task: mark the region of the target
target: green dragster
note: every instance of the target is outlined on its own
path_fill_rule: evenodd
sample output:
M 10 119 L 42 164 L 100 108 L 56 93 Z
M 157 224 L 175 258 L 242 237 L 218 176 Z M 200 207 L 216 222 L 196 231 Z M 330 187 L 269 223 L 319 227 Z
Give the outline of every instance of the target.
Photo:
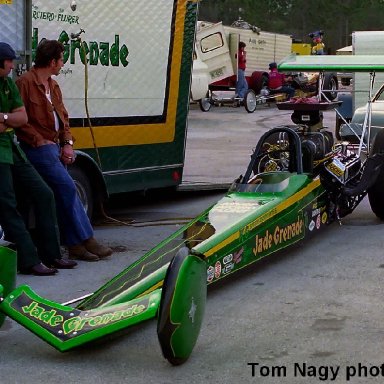
M 59 304 L 40 297 L 27 286 L 20 286 L 14 289 L 16 269 L 15 254 L 6 248 L 0 248 L 0 314 L 0 326 L 6 314 L 60 351 L 66 351 L 157 316 L 157 333 L 164 357 L 175 365 L 183 363 L 190 355 L 197 340 L 203 317 L 206 299 L 207 286 L 269 255 L 314 235 L 323 227 L 353 211 L 368 191 L 374 197 L 376 187 L 382 185 L 384 178 L 382 168 L 384 143 L 382 134 L 377 134 L 371 149 L 363 154 L 356 146 L 343 142 L 335 145 L 331 133 L 324 130 L 313 132 L 306 125 L 290 125 L 273 128 L 262 136 L 255 149 L 246 172 L 236 180 L 223 198 L 155 247 L 91 295 L 80 301 L 75 307 Z M 320 102 L 312 105 L 292 106 L 293 109 L 302 108 L 322 109 L 332 107 L 334 103 Z M 384 213 L 380 209 L 374 212 L 383 219 Z

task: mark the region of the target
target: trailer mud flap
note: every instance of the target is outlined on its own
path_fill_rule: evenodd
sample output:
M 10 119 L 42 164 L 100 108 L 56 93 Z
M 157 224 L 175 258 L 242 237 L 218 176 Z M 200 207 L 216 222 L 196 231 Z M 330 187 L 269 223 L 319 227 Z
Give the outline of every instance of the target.
M 26 328 L 57 349 L 62 352 L 69 350 L 148 319 L 155 317 L 160 303 L 161 295 L 161 288 L 151 293 L 128 302 L 100 309 L 94 309 L 82 311 L 47 300 L 39 296 L 27 286 L 20 286 L 6 297 L 0 304 L 0 310 Z

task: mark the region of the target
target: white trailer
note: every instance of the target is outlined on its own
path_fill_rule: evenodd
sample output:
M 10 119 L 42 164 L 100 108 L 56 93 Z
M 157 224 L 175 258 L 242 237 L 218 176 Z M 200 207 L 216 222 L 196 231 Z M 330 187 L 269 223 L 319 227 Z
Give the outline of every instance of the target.
M 200 92 L 191 95 L 194 100 L 198 100 L 207 94 L 207 90 L 228 90 L 232 89 L 236 86 L 237 72 L 237 61 L 236 56 L 238 48 L 238 44 L 241 40 L 246 44 L 247 60 L 247 67 L 245 73 L 249 87 L 257 96 L 268 80 L 268 67 L 270 62 L 278 62 L 291 53 L 292 47 L 292 40 L 289 35 L 279 34 L 263 31 L 242 21 L 236 23 L 232 26 L 223 25 L 222 22 L 214 23 L 200 21 L 198 24 L 195 45 L 195 59 L 205 65 L 206 76 L 205 83 L 201 82 L 201 72 L 198 74 L 194 69 L 192 79 L 192 89 L 196 81 L 200 81 L 199 86 Z M 201 65 L 197 67 L 201 70 Z M 222 98 L 219 102 L 223 102 Z
M 356 31 L 352 33 L 352 55 L 380 55 L 384 54 L 384 31 Z M 367 103 L 369 90 L 368 89 L 367 84 L 369 84 L 369 73 L 354 73 L 353 90 L 353 110 L 363 106 Z M 375 76 L 375 84 L 372 92 L 376 92 L 384 82 L 384 74 L 378 73 Z

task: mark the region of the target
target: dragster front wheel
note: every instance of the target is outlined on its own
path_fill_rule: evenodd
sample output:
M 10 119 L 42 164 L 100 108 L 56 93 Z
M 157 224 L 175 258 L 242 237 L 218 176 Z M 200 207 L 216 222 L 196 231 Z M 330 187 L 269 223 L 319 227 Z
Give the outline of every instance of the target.
M 163 284 L 162 293 L 157 328 L 158 337 L 164 357 L 173 365 L 179 365 L 185 362 L 191 354 L 197 340 L 200 330 L 204 313 L 207 293 L 206 268 L 206 263 L 199 256 L 191 255 L 186 247 L 178 251 L 168 268 Z

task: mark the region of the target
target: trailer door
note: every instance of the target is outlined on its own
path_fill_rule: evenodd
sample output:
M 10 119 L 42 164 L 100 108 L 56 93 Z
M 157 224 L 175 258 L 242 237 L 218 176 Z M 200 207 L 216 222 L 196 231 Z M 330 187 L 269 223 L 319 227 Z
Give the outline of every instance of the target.
M 196 48 L 201 59 L 208 67 L 210 79 L 210 83 L 216 82 L 232 76 L 236 73 L 236 67 L 233 67 L 228 44 L 222 23 L 217 23 L 207 27 L 203 27 L 197 32 L 196 39 Z

